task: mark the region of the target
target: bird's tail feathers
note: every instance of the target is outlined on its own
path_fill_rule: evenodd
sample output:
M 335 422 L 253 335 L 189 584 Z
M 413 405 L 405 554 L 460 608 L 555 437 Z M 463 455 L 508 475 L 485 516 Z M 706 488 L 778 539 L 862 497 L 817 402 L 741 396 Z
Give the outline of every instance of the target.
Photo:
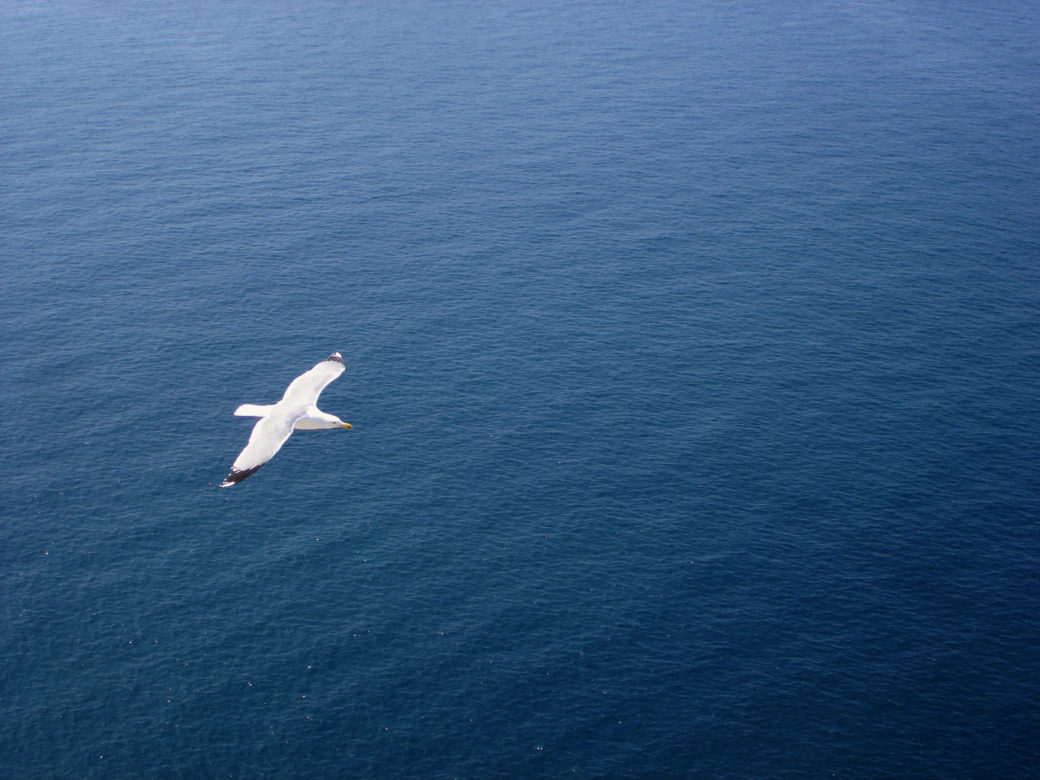
M 266 417 L 273 405 L 265 405 L 243 404 L 238 407 L 234 413 L 235 416 L 254 417 Z

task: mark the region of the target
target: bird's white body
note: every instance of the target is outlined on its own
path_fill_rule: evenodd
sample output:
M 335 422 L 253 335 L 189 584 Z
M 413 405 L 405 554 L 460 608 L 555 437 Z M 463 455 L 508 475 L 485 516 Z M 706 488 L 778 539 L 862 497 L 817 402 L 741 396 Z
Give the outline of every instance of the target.
M 335 352 L 322 362 L 292 381 L 278 403 L 269 405 L 242 404 L 233 413 L 237 416 L 260 417 L 253 429 L 248 443 L 236 459 L 220 487 L 228 487 L 248 477 L 274 456 L 294 430 L 311 430 L 352 427 L 336 416 L 321 411 L 316 407 L 317 398 L 325 387 L 342 373 L 345 368 L 341 353 Z
M 342 427 L 342 421 L 337 417 L 320 411 L 317 407 L 313 405 L 306 410 L 305 415 L 296 420 L 293 426 L 294 430 L 312 430 Z M 266 417 L 273 412 L 280 413 L 284 410 L 279 408 L 280 404 L 262 405 L 244 404 L 235 409 L 234 416 L 261 417 Z

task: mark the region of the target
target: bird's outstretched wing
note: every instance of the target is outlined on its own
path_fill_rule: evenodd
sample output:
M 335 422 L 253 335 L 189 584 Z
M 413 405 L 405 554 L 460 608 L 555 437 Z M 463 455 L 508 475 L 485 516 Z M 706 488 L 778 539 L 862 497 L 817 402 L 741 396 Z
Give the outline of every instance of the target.
M 239 454 L 220 487 L 227 487 L 237 483 L 254 473 L 275 455 L 292 433 L 295 420 L 285 414 L 272 414 L 259 420 L 254 426 L 247 445 Z
M 281 401 L 310 406 L 316 404 L 318 397 L 327 385 L 343 373 L 345 368 L 342 356 L 339 352 L 334 352 L 327 358 L 292 381 L 284 393 Z

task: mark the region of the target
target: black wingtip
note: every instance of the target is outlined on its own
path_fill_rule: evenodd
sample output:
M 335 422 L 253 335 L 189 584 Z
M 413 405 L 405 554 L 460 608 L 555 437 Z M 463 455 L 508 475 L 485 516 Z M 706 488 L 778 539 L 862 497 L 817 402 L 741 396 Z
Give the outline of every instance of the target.
M 259 465 L 248 469 L 237 471 L 232 469 L 220 485 L 220 487 L 229 487 L 243 480 L 257 471 L 260 467 Z
M 337 362 L 341 364 L 345 364 L 342 355 L 338 352 L 333 352 L 326 360 L 328 361 Z

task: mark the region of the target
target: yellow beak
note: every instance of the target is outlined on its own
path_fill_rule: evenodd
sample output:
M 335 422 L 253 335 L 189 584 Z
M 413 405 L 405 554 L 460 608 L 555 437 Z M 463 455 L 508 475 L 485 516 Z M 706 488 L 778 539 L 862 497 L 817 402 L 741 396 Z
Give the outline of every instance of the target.
M 352 425 L 344 422 L 341 427 L 347 429 L 351 429 L 352 427 Z

